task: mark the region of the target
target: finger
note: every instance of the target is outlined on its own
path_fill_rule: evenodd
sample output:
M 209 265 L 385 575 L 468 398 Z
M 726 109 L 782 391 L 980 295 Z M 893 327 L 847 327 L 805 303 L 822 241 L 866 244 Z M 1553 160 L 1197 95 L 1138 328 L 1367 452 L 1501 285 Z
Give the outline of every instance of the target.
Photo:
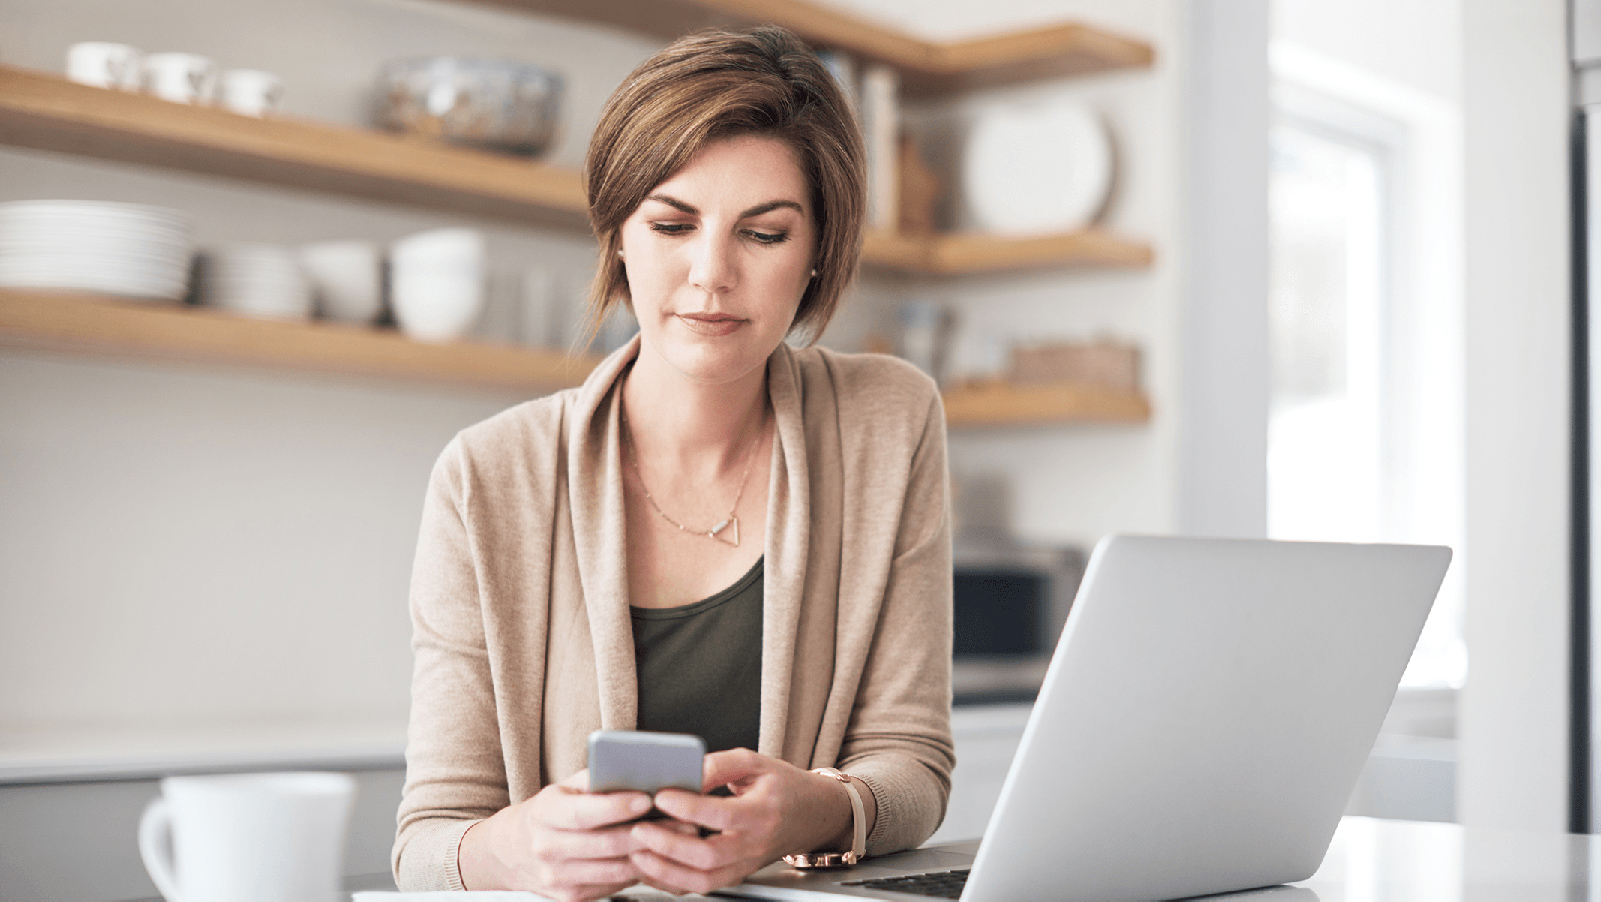
M 641 848 L 641 843 L 632 833 L 628 824 L 611 827 L 589 830 L 551 830 L 546 833 L 538 854 L 549 863 L 586 860 L 622 859 Z
M 738 748 L 707 754 L 703 760 L 703 792 L 768 772 L 772 767 L 772 759 L 747 749 Z
M 651 881 L 677 887 L 689 892 L 705 894 L 736 883 L 756 869 L 753 862 L 737 862 L 727 867 L 706 871 L 695 869 L 663 857 L 649 850 L 643 850 L 631 856 L 635 867 Z
M 749 802 L 738 797 L 724 797 L 692 794 L 682 790 L 669 789 L 658 792 L 655 797 L 656 807 L 678 821 L 696 825 L 720 832 L 730 830 L 740 822 L 742 810 L 751 807 Z
M 635 840 L 641 847 L 673 861 L 700 871 L 709 871 L 725 867 L 747 855 L 744 838 L 730 834 L 717 834 L 704 838 L 697 835 L 689 835 L 654 824 L 636 824 L 632 830 Z
M 650 822 L 654 825 L 677 832 L 682 835 L 697 837 L 701 835 L 701 829 L 699 825 L 668 818 Z
M 543 804 L 536 809 L 536 816 L 544 825 L 562 830 L 584 830 L 631 821 L 649 811 L 653 801 L 647 794 L 635 792 L 624 792 L 597 794 L 579 792 L 565 786 L 557 786 L 553 792 L 540 794 L 545 797 Z
M 560 781 L 559 785 L 581 792 L 587 792 L 589 788 L 589 781 L 587 767 L 576 772 L 564 780 Z

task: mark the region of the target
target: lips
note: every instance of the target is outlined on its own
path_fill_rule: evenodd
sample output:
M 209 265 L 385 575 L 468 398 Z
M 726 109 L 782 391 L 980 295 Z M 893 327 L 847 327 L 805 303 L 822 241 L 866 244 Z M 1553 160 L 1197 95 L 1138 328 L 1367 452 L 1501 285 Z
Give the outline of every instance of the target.
M 738 329 L 748 321 L 744 319 L 726 314 L 709 313 L 705 314 L 692 313 L 677 314 L 679 320 L 689 329 L 698 334 L 715 337 L 730 334 Z

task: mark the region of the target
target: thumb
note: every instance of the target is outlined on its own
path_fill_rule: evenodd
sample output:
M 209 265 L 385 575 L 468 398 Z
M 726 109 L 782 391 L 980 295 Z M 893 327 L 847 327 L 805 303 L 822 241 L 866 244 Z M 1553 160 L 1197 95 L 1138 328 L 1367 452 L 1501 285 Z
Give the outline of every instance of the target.
M 704 759 L 703 782 L 703 791 L 708 791 L 717 787 L 737 783 L 772 771 L 773 759 L 750 750 L 739 748 L 707 754 Z

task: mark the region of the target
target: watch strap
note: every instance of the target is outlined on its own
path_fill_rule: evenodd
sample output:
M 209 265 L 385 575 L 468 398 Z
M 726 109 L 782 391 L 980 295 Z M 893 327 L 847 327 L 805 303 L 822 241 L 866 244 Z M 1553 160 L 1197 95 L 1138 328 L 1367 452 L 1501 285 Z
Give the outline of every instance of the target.
M 864 857 L 866 840 L 866 822 L 865 807 L 859 792 L 849 777 L 835 767 L 816 768 L 811 772 L 832 778 L 843 784 L 851 803 L 853 824 L 851 849 L 847 852 L 837 853 L 803 853 L 784 856 L 784 861 L 792 867 L 799 869 L 822 869 L 854 866 Z

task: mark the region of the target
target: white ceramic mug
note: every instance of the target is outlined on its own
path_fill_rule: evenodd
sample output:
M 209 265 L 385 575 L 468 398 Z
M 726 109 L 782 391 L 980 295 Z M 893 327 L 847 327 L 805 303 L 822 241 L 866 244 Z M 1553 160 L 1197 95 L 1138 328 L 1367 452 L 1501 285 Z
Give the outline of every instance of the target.
M 135 48 L 125 44 L 106 42 L 80 42 L 69 46 L 67 57 L 67 77 L 72 81 L 97 87 L 138 90 L 141 80 L 141 53 Z
M 234 69 L 225 71 L 221 76 L 219 100 L 222 106 L 239 114 L 259 117 L 276 110 L 282 96 L 282 79 L 273 72 L 250 69 Z
M 486 248 L 484 235 L 475 229 L 447 228 L 418 233 L 398 240 L 391 248 L 391 289 L 394 312 L 402 332 L 419 341 L 446 342 L 462 338 L 472 329 L 482 311 L 485 298 Z
M 193 104 L 208 103 L 215 94 L 217 75 L 216 65 L 208 58 L 194 54 L 174 52 L 153 54 L 144 59 L 144 84 L 147 92 L 170 101 Z
M 344 322 L 372 323 L 381 311 L 381 257 L 379 247 L 371 242 L 352 240 L 324 242 L 306 245 L 299 249 L 300 260 L 318 295 L 320 312 L 327 318 Z
M 339 898 L 345 841 L 355 789 L 352 777 L 335 773 L 268 773 L 167 778 L 161 781 L 162 795 L 147 805 L 139 825 L 139 850 L 151 879 L 168 902 L 334 902 Z

